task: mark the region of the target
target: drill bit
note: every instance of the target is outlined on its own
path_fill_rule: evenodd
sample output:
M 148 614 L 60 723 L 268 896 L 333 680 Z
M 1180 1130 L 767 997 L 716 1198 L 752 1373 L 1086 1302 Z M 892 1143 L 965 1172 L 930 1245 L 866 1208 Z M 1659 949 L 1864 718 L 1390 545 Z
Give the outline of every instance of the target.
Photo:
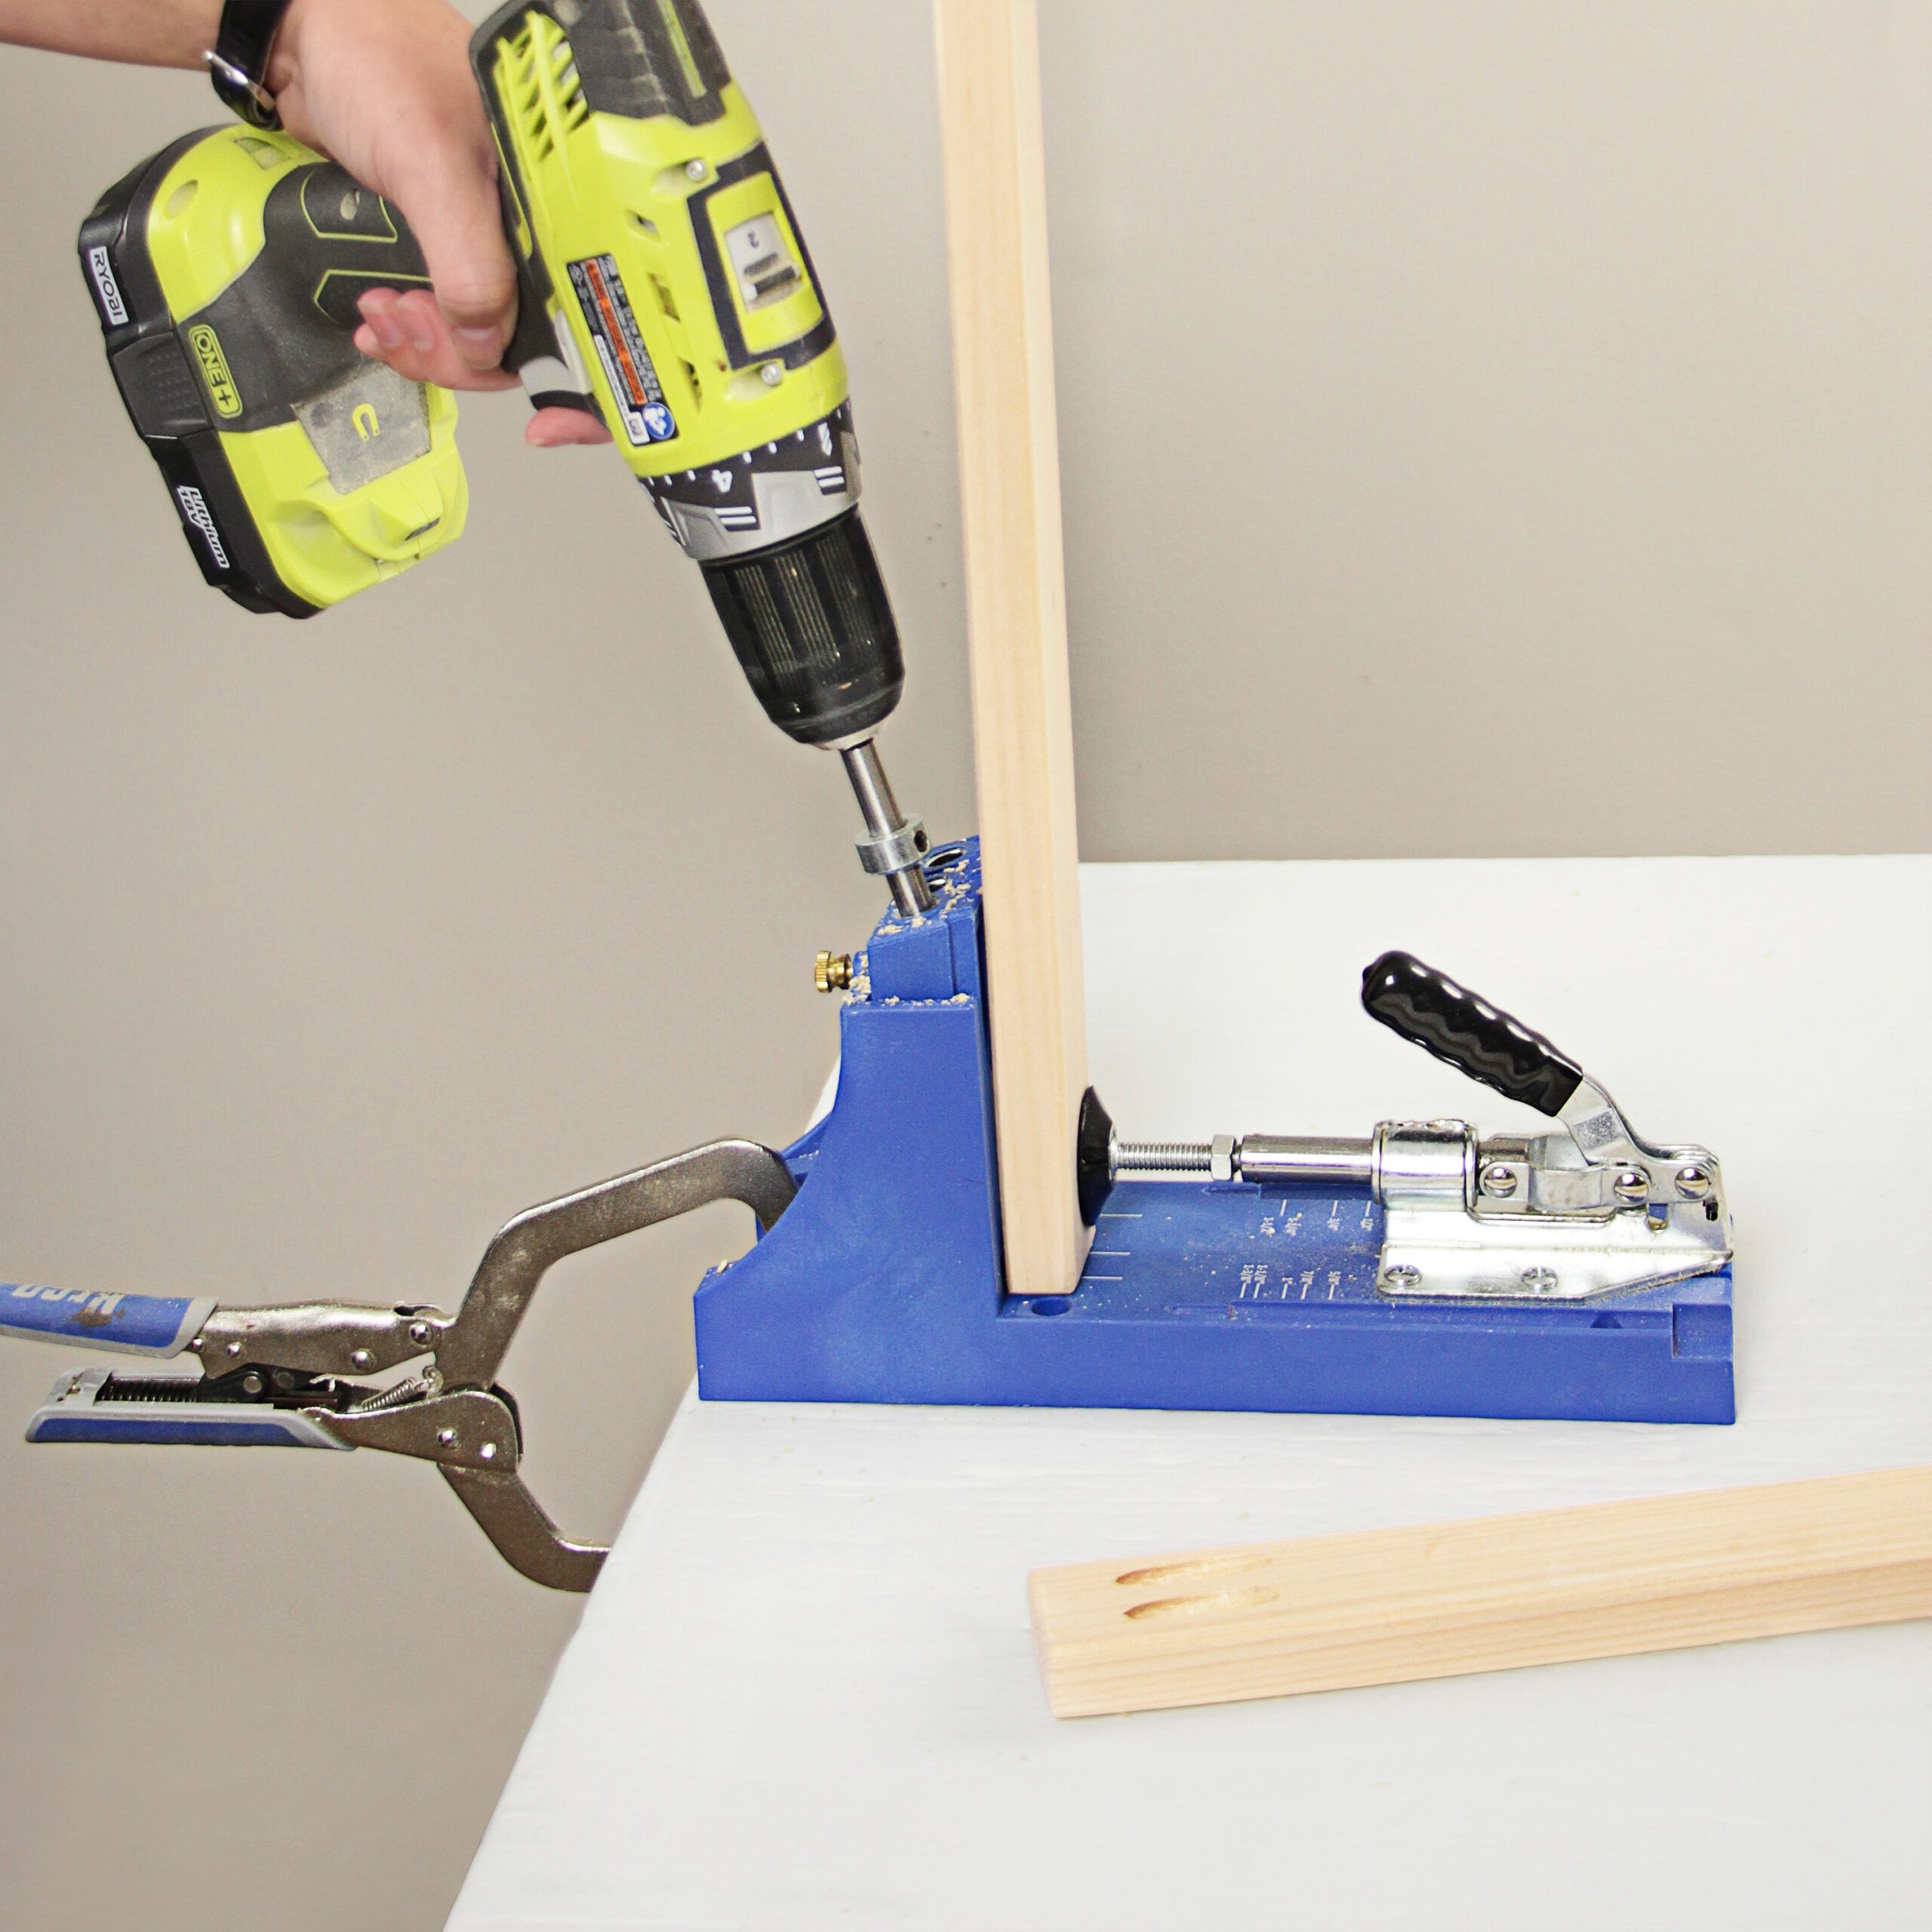
M 861 864 L 866 871 L 884 877 L 899 913 L 907 917 L 931 910 L 935 900 L 922 866 L 929 841 L 922 823 L 906 819 L 898 804 L 873 738 L 841 748 L 841 756 L 866 827 L 866 837 L 857 842 Z

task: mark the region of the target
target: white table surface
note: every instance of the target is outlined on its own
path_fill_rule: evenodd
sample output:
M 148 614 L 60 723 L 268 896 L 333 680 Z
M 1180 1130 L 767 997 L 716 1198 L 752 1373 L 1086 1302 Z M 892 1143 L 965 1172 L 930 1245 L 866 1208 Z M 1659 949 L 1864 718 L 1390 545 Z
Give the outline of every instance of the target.
M 630 1515 L 472 1865 L 451 1928 L 1355 1928 L 1921 1927 L 1932 1921 L 1932 1626 L 1909 1625 L 1213 1709 L 1058 1723 L 1048 1715 L 1028 1632 L 1024 1579 L 1035 1566 L 1932 1460 L 1932 1254 L 1921 1121 L 1932 1084 L 1932 860 L 1891 858 L 1088 867 L 1084 881 L 1094 1078 L 1125 1131 L 1364 1131 L 1379 1117 L 1462 1112 L 1493 1131 L 1520 1116 L 1359 1014 L 1358 969 L 1387 945 L 1407 946 L 1547 1032 L 1615 1091 L 1641 1133 L 1706 1142 L 1724 1162 L 1737 1221 L 1739 1423 L 1730 1429 L 1337 1417 L 685 1404 Z

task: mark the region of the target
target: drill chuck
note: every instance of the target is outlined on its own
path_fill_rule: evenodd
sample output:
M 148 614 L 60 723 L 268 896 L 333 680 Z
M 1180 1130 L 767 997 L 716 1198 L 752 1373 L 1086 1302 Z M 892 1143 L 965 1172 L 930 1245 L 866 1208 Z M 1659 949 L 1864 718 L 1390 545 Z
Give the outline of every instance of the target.
M 900 638 L 872 547 L 856 506 L 798 537 L 764 549 L 706 562 L 702 568 L 715 605 L 743 674 L 771 721 L 797 742 L 840 750 L 867 830 L 857 849 L 864 869 L 885 878 L 898 911 L 909 916 L 931 909 L 934 898 L 922 867 L 928 841 L 924 826 L 901 811 L 872 735 L 898 703 L 905 674 Z
M 933 894 L 925 878 L 925 827 L 900 811 L 872 735 L 891 714 L 906 681 L 906 663 L 864 524 L 854 507 L 797 538 L 703 565 L 704 579 L 743 675 L 774 725 L 801 743 L 820 745 L 840 752 L 866 829 L 857 854 L 865 869 L 883 878 L 902 914 L 931 911 Z
M 872 547 L 857 508 L 802 535 L 765 549 L 704 564 L 705 580 L 737 661 L 771 721 L 799 743 L 827 746 L 870 734 L 895 708 L 903 688 L 904 666 L 899 635 Z

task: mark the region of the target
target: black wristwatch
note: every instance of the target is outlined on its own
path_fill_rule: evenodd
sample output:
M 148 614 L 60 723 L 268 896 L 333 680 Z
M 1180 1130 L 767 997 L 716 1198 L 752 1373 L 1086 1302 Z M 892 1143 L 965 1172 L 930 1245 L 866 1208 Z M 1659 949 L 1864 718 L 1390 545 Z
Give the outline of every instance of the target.
M 217 97 L 245 122 L 266 130 L 279 128 L 280 121 L 275 100 L 263 83 L 273 43 L 291 0 L 225 0 L 215 44 L 205 57 Z

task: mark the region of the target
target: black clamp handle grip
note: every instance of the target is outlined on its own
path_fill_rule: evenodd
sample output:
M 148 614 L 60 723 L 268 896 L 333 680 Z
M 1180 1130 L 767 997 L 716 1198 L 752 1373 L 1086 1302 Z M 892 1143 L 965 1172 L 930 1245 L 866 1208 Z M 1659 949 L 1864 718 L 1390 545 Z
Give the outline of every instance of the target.
M 1556 1116 L 1584 1078 L 1582 1070 L 1546 1038 L 1405 952 L 1396 950 L 1381 955 L 1363 973 L 1362 1004 L 1370 1016 L 1466 1075 L 1548 1115 Z

